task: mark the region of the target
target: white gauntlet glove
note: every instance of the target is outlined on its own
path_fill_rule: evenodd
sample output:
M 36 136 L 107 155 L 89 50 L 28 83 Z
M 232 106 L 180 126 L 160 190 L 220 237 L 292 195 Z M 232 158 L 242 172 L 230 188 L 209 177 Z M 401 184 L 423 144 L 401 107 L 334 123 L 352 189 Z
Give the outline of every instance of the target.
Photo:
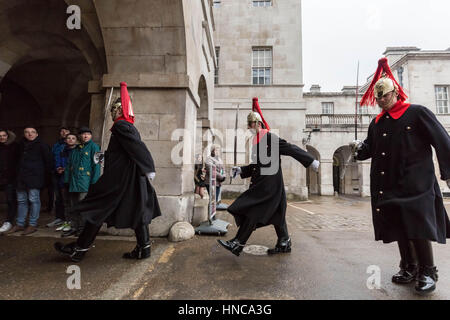
M 312 168 L 314 172 L 318 173 L 319 171 L 320 166 L 320 162 L 318 160 L 314 160 L 310 167 Z
M 354 140 L 354 141 L 349 144 L 349 145 L 354 153 L 358 151 L 363 145 L 363 142 L 359 140 Z
M 450 188 L 450 179 L 446 181 L 449 188 Z
M 151 173 L 147 173 L 146 176 L 148 178 L 149 182 L 151 182 L 155 179 L 156 173 L 154 172 L 149 172 Z
M 232 175 L 233 179 L 237 177 L 236 176 L 241 174 L 242 173 L 242 169 L 239 167 L 234 167 L 232 168 L 231 177 Z

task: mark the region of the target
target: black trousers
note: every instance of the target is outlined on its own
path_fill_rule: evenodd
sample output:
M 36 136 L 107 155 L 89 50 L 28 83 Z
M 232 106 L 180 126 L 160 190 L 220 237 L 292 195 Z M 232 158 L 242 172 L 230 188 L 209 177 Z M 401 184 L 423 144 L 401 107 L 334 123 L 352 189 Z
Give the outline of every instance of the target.
M 421 266 L 434 267 L 434 261 L 432 245 L 431 241 L 427 240 L 413 240 L 403 239 L 405 240 L 398 241 L 398 243 L 401 259 L 401 265 L 417 265 Z
M 251 222 L 249 219 L 244 219 L 239 228 L 236 235 L 235 239 L 240 240 L 238 241 L 242 244 L 246 244 L 251 235 L 256 228 L 256 224 Z M 289 239 L 289 235 L 286 220 L 285 218 L 281 226 L 274 225 L 275 230 L 278 237 L 278 241 L 282 240 L 286 240 Z
M 15 188 L 13 184 L 6 184 L 8 185 L 0 186 L 0 189 L 5 192 L 7 203 L 7 218 L 5 222 L 9 222 L 12 224 L 14 224 L 16 220 L 17 212 L 17 196 Z
M 77 240 L 77 244 L 80 248 L 87 249 L 91 247 L 95 240 L 102 226 L 98 226 L 87 222 L 86 223 L 82 232 Z M 143 224 L 134 229 L 138 246 L 143 248 L 144 247 L 150 245 L 150 237 L 148 225 Z

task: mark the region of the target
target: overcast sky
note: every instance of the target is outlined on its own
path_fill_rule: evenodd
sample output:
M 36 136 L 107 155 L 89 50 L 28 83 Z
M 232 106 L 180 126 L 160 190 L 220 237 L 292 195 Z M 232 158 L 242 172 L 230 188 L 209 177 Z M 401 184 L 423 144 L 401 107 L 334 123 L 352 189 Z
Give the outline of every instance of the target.
M 303 0 L 303 58 L 305 91 L 309 91 L 312 84 L 320 84 L 323 91 L 340 91 L 344 85 L 356 85 L 356 74 L 358 59 L 360 63 L 360 82 L 365 82 L 366 78 L 376 70 L 377 62 L 387 47 L 392 46 L 416 46 L 425 50 L 444 50 L 450 47 L 450 0 L 433 0 L 429 1 L 415 0 Z

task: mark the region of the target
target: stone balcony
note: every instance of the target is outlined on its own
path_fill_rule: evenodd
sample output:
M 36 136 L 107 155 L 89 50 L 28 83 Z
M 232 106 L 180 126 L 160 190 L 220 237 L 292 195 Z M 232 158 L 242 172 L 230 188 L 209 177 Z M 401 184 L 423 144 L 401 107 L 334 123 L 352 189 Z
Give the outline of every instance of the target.
M 355 115 L 347 114 L 338 114 L 332 115 L 324 114 L 320 114 L 316 115 L 312 114 L 310 115 L 306 115 L 306 129 L 316 129 L 349 128 L 355 126 Z M 364 115 L 357 115 L 358 127 L 367 127 L 376 116 L 377 115 L 371 114 Z

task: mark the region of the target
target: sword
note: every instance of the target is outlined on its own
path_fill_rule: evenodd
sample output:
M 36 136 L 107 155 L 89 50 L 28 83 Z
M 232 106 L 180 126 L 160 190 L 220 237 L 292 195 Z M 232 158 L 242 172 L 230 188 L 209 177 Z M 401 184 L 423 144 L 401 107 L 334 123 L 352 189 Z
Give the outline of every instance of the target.
M 107 110 L 111 102 L 112 96 L 114 91 L 114 87 L 111 87 L 111 91 L 109 97 L 109 98 L 105 107 L 104 112 L 104 121 L 102 131 L 102 147 L 104 142 L 104 137 L 106 121 L 107 113 L 108 113 Z
M 234 161 L 233 166 L 236 166 L 237 164 L 237 139 L 238 122 L 240 106 L 238 103 L 236 113 L 235 128 L 234 147 Z M 230 184 L 232 184 L 233 177 L 233 173 L 231 171 L 230 178 Z

